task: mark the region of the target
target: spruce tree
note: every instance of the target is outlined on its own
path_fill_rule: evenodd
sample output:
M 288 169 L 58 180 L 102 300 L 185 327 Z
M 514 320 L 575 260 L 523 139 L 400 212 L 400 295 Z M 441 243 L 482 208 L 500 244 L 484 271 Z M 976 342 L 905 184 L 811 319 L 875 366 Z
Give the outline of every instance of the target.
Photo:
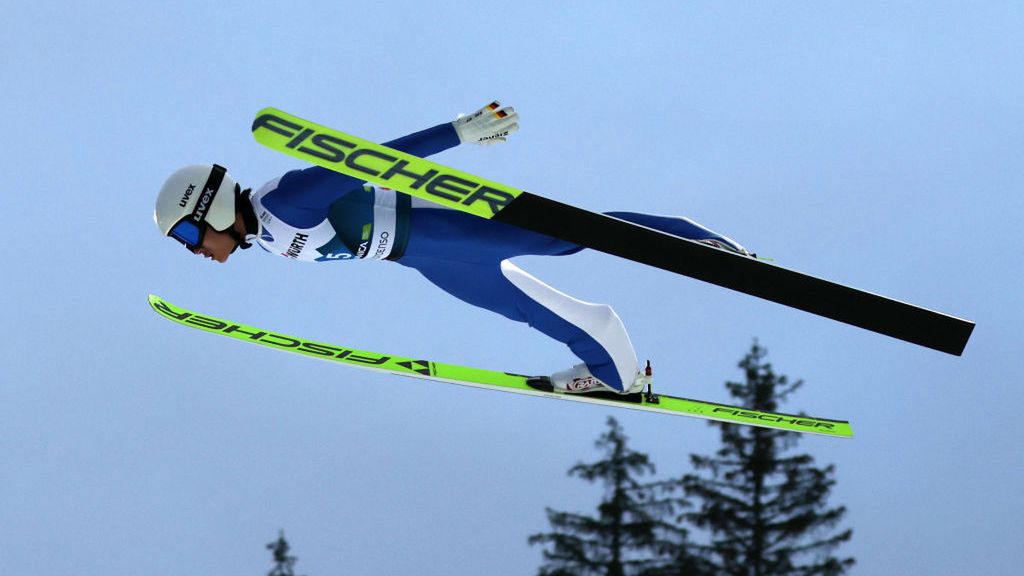
M 721 430 L 721 448 L 712 456 L 691 455 L 692 462 L 698 474 L 688 474 L 681 480 L 687 496 L 695 500 L 700 510 L 686 515 L 693 524 L 709 531 L 711 540 L 709 548 L 716 573 L 731 576 L 844 575 L 854 563 L 854 559 L 832 556 L 835 549 L 851 539 L 852 530 L 831 533 L 846 513 L 845 507 L 828 508 L 827 499 L 836 482 L 834 466 L 815 468 L 813 458 L 806 454 L 790 454 L 801 436 L 797 432 L 715 423 Z M 803 385 L 801 381 L 790 383 L 785 376 L 776 375 L 765 359 L 767 351 L 755 341 L 750 351 L 739 364 L 747 377 L 744 383 L 726 383 L 731 394 L 742 406 L 763 411 L 777 411 L 778 406 Z
M 604 453 L 604 459 L 590 464 L 578 464 L 569 469 L 569 474 L 590 482 L 601 481 L 606 489 L 595 516 L 546 509 L 552 532 L 532 535 L 528 543 L 550 545 L 544 551 L 544 563 L 539 571 L 540 576 L 636 576 L 655 573 L 678 562 L 684 562 L 686 531 L 665 519 L 671 517 L 676 501 L 657 497 L 659 483 L 642 484 L 637 477 L 655 473 L 655 468 L 647 455 L 630 449 L 624 431 L 614 418 L 608 417 L 608 429 L 596 442 L 596 447 Z

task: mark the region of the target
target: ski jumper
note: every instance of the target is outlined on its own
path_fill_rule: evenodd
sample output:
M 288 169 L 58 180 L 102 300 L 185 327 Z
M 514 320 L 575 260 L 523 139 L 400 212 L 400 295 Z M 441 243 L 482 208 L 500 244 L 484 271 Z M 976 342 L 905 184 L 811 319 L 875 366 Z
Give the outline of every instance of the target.
M 582 250 L 580 246 L 503 223 L 479 217 L 383 188 L 317 166 L 289 172 L 263 186 L 249 197 L 260 225 L 256 243 L 268 251 L 295 260 L 319 262 L 368 258 L 393 261 L 418 271 L 429 281 L 463 301 L 524 323 L 567 345 L 600 381 L 619 391 L 629 387 L 637 373 L 637 358 L 621 320 L 609 306 L 584 302 L 553 289 L 508 261 L 513 257 L 527 255 L 568 255 Z M 446 123 L 388 142 L 385 146 L 425 158 L 461 143 L 452 123 Z M 626 212 L 607 212 L 612 216 L 692 240 L 710 239 L 734 245 L 731 241 L 687 219 Z

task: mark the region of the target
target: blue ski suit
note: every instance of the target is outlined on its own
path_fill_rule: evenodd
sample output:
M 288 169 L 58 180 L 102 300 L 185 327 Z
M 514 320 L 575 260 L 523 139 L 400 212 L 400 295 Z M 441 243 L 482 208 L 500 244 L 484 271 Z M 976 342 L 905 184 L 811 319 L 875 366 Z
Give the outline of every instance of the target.
M 621 391 L 632 383 L 637 369 L 636 356 L 622 323 L 610 307 L 582 302 L 552 288 L 512 264 L 508 259 L 524 255 L 568 255 L 582 250 L 580 246 L 506 224 L 482 218 L 383 188 L 317 166 L 289 172 L 265 185 L 249 196 L 259 223 L 256 242 L 266 250 L 290 259 L 320 262 L 368 258 L 387 260 L 415 269 L 434 284 L 463 301 L 524 323 L 567 345 L 604 384 Z M 461 143 L 452 123 L 446 123 L 385 143 L 389 147 L 425 158 Z M 693 240 L 711 239 L 733 245 L 731 241 L 687 219 L 626 212 L 608 212 L 612 216 Z

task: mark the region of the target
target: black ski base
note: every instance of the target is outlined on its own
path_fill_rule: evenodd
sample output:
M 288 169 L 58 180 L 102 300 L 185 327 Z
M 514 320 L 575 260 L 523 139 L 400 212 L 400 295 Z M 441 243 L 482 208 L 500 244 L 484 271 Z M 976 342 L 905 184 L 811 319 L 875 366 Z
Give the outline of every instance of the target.
M 697 279 L 929 348 L 955 355 L 961 355 L 973 331 L 974 323 L 947 315 L 711 247 L 622 220 L 524 192 L 492 218 L 493 219 L 631 260 Z

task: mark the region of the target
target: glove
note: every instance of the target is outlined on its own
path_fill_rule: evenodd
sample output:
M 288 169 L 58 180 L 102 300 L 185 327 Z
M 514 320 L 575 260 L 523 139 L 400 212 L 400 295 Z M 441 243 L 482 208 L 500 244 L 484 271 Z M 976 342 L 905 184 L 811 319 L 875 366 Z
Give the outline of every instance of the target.
M 512 107 L 501 107 L 500 101 L 495 101 L 469 115 L 461 114 L 452 122 L 461 143 L 471 142 L 480 145 L 488 145 L 506 141 L 508 135 L 518 130 L 518 115 Z

